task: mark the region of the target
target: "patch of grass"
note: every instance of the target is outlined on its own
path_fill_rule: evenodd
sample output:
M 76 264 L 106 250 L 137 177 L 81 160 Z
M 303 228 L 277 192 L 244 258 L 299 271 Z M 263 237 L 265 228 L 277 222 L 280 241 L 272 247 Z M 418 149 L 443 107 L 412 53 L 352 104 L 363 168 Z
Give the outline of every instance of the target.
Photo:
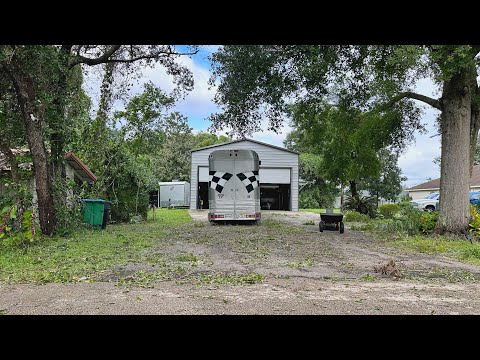
M 369 282 L 373 282 L 377 280 L 376 276 L 374 275 L 368 274 L 364 274 L 366 275 L 362 275 L 360 278 L 361 281 Z
M 175 266 L 171 267 L 167 267 L 161 270 L 151 272 L 147 272 L 142 270 L 138 271 L 133 275 L 119 280 L 117 284 L 119 286 L 136 286 L 146 288 L 153 288 L 153 284 L 156 282 L 175 279 L 186 274 L 187 271 L 188 270 L 181 266 Z
M 97 274 L 104 270 L 131 262 L 142 260 L 145 250 L 163 241 L 172 229 L 192 220 L 186 209 L 176 210 L 157 209 L 157 220 L 137 224 L 128 224 L 108 225 L 105 230 L 97 230 L 79 229 L 68 238 L 52 237 L 41 237 L 27 248 L 21 248 L 4 242 L 0 242 L 0 282 L 9 283 L 37 283 L 94 281 Z
M 420 271 L 418 270 L 414 271 L 406 272 L 405 276 L 407 279 L 430 283 L 435 282 L 443 281 L 445 280 L 450 283 L 465 283 L 472 282 L 476 281 L 476 276 L 472 273 L 468 271 L 464 270 L 455 270 L 448 268 L 439 267 L 437 268 L 429 269 L 425 271 Z
M 198 262 L 199 260 L 194 254 L 190 253 L 184 253 L 186 254 L 181 254 L 176 257 L 175 259 L 176 261 L 185 262 Z
M 293 268 L 300 268 L 311 267 L 315 265 L 315 263 L 314 259 L 310 258 L 297 262 L 292 262 L 287 264 L 288 267 Z
M 360 231 L 368 231 L 372 230 L 374 226 L 370 223 L 365 223 L 367 224 L 352 224 L 350 227 L 351 230 Z
M 478 242 L 471 243 L 470 241 L 459 238 L 450 238 L 439 236 L 432 237 L 418 236 L 404 236 L 385 243 L 387 243 L 409 251 L 431 254 L 442 254 L 477 265 L 480 265 L 480 243 Z
M 265 226 L 269 228 L 276 228 L 282 225 L 280 221 L 275 219 L 268 218 L 263 220 L 262 219 L 261 225 Z
M 156 211 L 155 221 L 163 224 L 164 225 L 168 225 L 173 226 L 180 225 L 184 223 L 191 222 L 192 220 L 189 214 L 187 209 L 173 209 L 157 208 Z M 149 210 L 147 216 L 147 220 L 153 221 L 153 210 Z
M 319 214 L 320 213 L 325 213 L 326 211 L 326 209 L 324 208 L 322 209 L 299 209 L 299 211 L 306 212 L 310 212 Z M 341 213 L 341 209 L 339 208 L 334 208 L 333 211 L 333 213 Z
M 0 309 L 0 315 L 7 315 L 7 310 L 3 309 Z
M 224 284 L 239 285 L 250 285 L 260 283 L 265 279 L 265 276 L 261 274 L 251 273 L 246 275 L 228 274 L 203 274 L 197 277 L 196 280 L 203 284 L 216 284 L 220 285 Z
M 304 221 L 303 225 L 315 225 L 315 224 L 314 220 L 309 220 L 305 222 Z

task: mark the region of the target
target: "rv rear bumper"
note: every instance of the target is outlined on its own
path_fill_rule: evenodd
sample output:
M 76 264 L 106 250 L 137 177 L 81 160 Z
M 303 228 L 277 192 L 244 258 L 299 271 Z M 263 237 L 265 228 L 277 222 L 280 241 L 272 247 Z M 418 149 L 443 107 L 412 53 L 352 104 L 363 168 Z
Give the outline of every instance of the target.
M 260 220 L 261 218 L 261 214 L 262 213 L 259 212 L 255 213 L 233 214 L 223 214 L 209 213 L 208 216 L 208 220 L 211 221 L 224 221 L 239 220 L 243 221 L 254 220 Z

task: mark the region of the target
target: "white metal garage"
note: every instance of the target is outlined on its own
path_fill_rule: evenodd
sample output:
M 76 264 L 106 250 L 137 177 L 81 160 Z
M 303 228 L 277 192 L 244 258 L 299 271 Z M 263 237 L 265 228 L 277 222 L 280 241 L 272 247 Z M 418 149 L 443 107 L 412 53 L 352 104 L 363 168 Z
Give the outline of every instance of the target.
M 256 151 L 261 162 L 259 174 L 260 178 L 261 198 L 261 205 L 262 209 L 273 209 L 298 211 L 298 167 L 299 161 L 297 152 L 272 145 L 249 139 L 244 139 L 192 150 L 191 165 L 191 196 L 190 209 L 208 208 L 208 183 L 209 179 L 208 170 L 208 158 L 211 152 L 215 150 L 246 149 Z

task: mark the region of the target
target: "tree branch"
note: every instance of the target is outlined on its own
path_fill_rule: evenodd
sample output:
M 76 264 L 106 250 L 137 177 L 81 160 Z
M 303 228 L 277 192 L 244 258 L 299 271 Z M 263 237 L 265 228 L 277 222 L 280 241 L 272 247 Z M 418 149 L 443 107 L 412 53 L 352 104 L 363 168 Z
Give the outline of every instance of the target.
M 381 110 L 385 109 L 391 106 L 395 103 L 405 98 L 408 98 L 418 100 L 423 102 L 431 106 L 440 110 L 442 110 L 441 104 L 440 100 L 431 98 L 427 96 L 408 91 L 406 92 L 402 92 L 395 96 L 389 101 L 385 104 L 380 107 L 380 111 Z
M 102 55 L 96 58 L 89 58 L 79 55 L 78 55 L 69 62 L 69 68 L 73 68 L 76 64 L 84 63 L 91 66 L 103 63 L 108 60 L 109 57 L 118 50 L 121 46 L 122 45 L 113 45 L 106 49 L 106 50 Z
M 139 60 L 146 59 L 152 59 L 156 58 L 161 55 L 195 55 L 198 51 L 182 53 L 183 52 L 175 52 L 169 47 L 168 51 L 159 51 L 149 54 L 145 54 L 128 58 L 129 59 L 113 59 L 109 58 L 122 46 L 120 45 L 112 45 L 100 56 L 96 58 L 89 58 L 78 54 L 71 60 L 69 64 L 69 68 L 72 68 L 76 65 L 82 63 L 90 66 L 97 65 L 103 63 L 131 63 Z

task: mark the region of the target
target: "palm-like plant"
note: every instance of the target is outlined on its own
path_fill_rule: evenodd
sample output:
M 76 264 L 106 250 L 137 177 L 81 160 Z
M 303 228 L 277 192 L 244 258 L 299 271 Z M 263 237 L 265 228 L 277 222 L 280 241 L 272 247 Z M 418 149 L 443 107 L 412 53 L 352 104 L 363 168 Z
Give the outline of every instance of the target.
M 373 218 L 376 216 L 377 202 L 375 197 L 371 196 L 364 196 L 357 195 L 353 196 L 347 196 L 344 203 L 343 210 L 352 210 L 356 211 L 360 213 L 366 214 L 370 217 Z

